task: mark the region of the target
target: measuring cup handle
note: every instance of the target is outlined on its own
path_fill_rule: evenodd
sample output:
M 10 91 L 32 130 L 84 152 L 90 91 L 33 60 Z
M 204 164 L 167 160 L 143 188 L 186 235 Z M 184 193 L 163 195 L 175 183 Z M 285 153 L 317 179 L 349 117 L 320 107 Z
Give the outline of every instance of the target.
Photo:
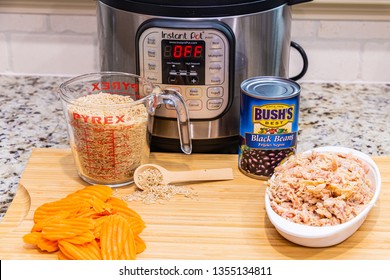
M 179 134 L 181 147 L 182 151 L 186 154 L 191 154 L 192 150 L 192 143 L 190 131 L 190 122 L 188 110 L 184 100 L 181 95 L 177 91 L 173 90 L 163 90 L 159 96 L 159 102 L 162 103 L 167 104 L 174 107 L 176 111 L 177 115 L 178 130 Z

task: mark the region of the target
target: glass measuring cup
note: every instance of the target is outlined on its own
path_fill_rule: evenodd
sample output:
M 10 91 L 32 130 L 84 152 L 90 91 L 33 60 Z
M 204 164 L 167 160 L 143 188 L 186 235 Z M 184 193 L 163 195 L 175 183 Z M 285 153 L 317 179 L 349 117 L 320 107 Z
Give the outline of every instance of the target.
M 165 104 L 176 109 L 181 148 L 184 153 L 190 154 L 192 150 L 192 144 L 190 136 L 188 110 L 184 101 L 180 94 L 173 90 L 162 90 L 146 79 L 133 74 L 118 72 L 100 72 L 87 74 L 75 77 L 61 84 L 59 88 L 59 95 L 62 103 L 67 125 L 68 138 L 79 176 L 85 181 L 92 184 L 102 184 L 117 187 L 132 183 L 135 169 L 140 165 L 148 162 L 150 147 L 150 141 L 153 122 L 151 118 L 154 114 L 156 107 L 161 104 Z

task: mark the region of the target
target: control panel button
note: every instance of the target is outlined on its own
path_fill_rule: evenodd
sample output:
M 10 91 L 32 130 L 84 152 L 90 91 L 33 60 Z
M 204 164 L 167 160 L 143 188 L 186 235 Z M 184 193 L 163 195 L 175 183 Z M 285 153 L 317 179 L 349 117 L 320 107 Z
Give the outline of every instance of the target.
M 207 97 L 212 98 L 222 97 L 224 93 L 223 91 L 223 87 L 211 87 L 207 89 Z
M 222 79 L 221 76 L 215 75 L 216 76 L 212 76 L 210 79 L 210 83 L 213 84 L 220 84 L 222 83 Z
M 202 108 L 202 101 L 200 100 L 187 100 L 187 102 L 186 103 L 189 111 L 200 111 Z
M 193 98 L 191 99 L 195 98 L 200 99 L 202 96 L 202 89 L 199 87 L 191 87 L 186 89 L 186 96 L 189 98 Z
M 223 56 L 224 56 L 222 51 L 220 50 L 213 50 L 209 52 L 208 57 L 211 62 L 218 61 L 223 61 Z
M 218 62 L 214 62 L 216 63 L 211 63 L 209 67 L 209 71 L 212 73 L 217 73 L 221 71 L 222 69 L 222 64 Z
M 156 74 L 156 73 L 149 72 L 145 72 L 146 75 L 145 76 L 146 79 L 154 83 L 157 83 L 158 82 L 158 78 Z
M 207 109 L 210 110 L 216 110 L 220 109 L 223 103 L 223 99 L 221 98 L 217 98 L 219 99 L 209 99 L 207 102 Z
M 213 36 L 210 43 L 210 48 L 215 49 L 220 49 L 224 46 L 223 45 L 221 38 L 217 36 Z
M 147 57 L 150 58 L 156 58 L 156 54 L 157 50 L 154 48 L 148 48 L 147 51 Z
M 178 80 L 177 76 L 175 75 L 170 75 L 168 78 L 168 82 L 171 84 L 176 84 Z
M 147 62 L 147 70 L 150 71 L 156 71 L 157 69 L 157 65 L 155 61 L 150 61 L 152 60 L 148 61 Z
M 195 85 L 199 83 L 199 78 L 196 76 L 190 76 L 189 79 L 190 84 Z
M 146 41 L 148 45 L 156 46 L 155 45 L 157 44 L 156 37 L 154 35 L 150 35 L 148 36 Z

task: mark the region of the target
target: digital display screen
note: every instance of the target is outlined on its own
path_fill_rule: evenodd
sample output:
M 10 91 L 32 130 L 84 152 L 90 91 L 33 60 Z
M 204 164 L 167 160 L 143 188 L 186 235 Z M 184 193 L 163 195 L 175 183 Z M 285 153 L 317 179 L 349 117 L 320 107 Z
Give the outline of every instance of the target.
M 180 41 L 162 40 L 162 54 L 165 59 L 178 59 L 182 60 L 183 59 L 204 59 L 205 47 L 205 41 Z
M 205 85 L 205 58 L 206 54 L 205 45 L 205 41 L 197 40 L 161 40 L 161 47 L 162 69 L 162 80 L 164 84 L 189 85 Z

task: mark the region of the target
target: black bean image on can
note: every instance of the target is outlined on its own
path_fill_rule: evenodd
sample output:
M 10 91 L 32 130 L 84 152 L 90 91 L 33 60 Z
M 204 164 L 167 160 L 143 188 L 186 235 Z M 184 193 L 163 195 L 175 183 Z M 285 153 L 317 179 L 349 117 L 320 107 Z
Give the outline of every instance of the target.
M 240 171 L 251 177 L 259 179 L 268 179 L 274 172 L 275 167 L 279 165 L 284 159 L 290 155 L 295 154 L 297 145 L 299 108 L 300 86 L 295 82 L 286 78 L 265 76 L 249 78 L 241 83 L 240 108 L 240 143 L 238 159 L 238 164 Z

